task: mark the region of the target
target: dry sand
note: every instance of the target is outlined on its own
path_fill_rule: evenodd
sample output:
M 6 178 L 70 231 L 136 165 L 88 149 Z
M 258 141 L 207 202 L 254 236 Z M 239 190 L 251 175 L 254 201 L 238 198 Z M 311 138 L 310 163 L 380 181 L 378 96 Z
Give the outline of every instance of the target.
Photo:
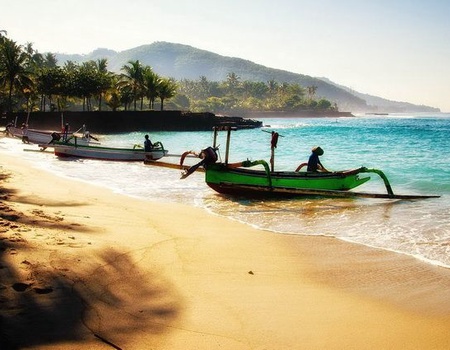
M 21 160 L 1 153 L 0 184 L 0 349 L 7 349 L 332 349 L 450 349 L 450 270 L 425 264 L 410 257 L 347 243 L 331 238 L 276 234 L 257 230 L 243 224 L 209 214 L 201 209 L 182 205 L 154 203 L 118 195 L 104 189 L 69 180 L 32 168 Z

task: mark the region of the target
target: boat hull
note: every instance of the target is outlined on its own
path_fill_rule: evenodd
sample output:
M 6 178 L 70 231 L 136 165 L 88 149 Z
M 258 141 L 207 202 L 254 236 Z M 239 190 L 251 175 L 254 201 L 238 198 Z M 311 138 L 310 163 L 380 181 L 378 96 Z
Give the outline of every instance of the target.
M 8 127 L 8 133 L 13 137 L 20 138 L 23 142 L 41 145 L 49 144 L 53 141 L 53 137 L 54 131 L 44 130 L 31 129 L 23 128 L 25 129 L 14 127 Z M 93 144 L 101 144 L 94 140 L 83 137 L 78 137 L 77 135 L 76 140 L 77 143 L 86 145 Z M 70 134 L 70 139 L 67 141 L 74 144 L 75 140 L 74 134 Z
M 59 157 L 73 157 L 103 160 L 118 161 L 143 161 L 146 159 L 157 160 L 165 156 L 169 152 L 162 148 L 153 150 L 150 152 L 146 152 L 142 149 L 133 149 L 119 148 L 103 147 L 79 145 L 61 144 L 54 144 L 49 147 L 53 147 L 55 155 Z
M 8 127 L 7 130 L 10 135 L 14 137 L 22 139 L 22 141 L 29 143 L 42 144 L 49 143 L 52 139 L 52 135 L 53 131 L 39 130 L 30 129 L 13 127 Z
M 287 196 L 314 195 L 317 190 L 326 191 L 347 191 L 361 185 L 369 180 L 371 177 L 360 177 L 359 169 L 346 171 L 329 173 L 295 172 L 273 172 L 267 173 L 266 171 L 240 168 L 230 168 L 220 163 L 207 165 L 205 179 L 208 186 L 214 190 L 220 193 L 244 196 Z

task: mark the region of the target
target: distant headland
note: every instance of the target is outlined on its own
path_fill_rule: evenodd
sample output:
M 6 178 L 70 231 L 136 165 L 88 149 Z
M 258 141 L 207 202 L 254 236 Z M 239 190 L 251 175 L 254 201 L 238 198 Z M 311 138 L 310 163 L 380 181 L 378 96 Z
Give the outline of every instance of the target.
M 245 118 L 259 119 L 270 118 L 327 118 L 350 117 L 355 117 L 351 112 L 344 112 L 329 110 L 306 110 L 304 111 L 297 111 L 293 112 L 289 111 L 268 111 L 260 112 L 262 111 L 254 112 L 243 112 L 242 115 Z

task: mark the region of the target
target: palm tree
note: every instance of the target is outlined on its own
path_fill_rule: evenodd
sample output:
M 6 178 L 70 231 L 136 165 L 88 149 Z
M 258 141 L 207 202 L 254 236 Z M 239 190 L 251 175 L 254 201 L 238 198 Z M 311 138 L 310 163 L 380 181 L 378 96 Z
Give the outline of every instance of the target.
M 204 99 L 208 98 L 210 94 L 210 84 L 206 77 L 207 76 L 200 76 L 199 85 L 199 98 Z
M 120 93 L 120 103 L 125 106 L 124 107 L 125 111 L 129 110 L 129 106 L 130 106 L 134 99 L 133 94 L 130 88 L 126 86 L 124 87 L 122 87 L 119 89 Z
M 136 110 L 136 100 L 142 96 L 143 77 L 143 73 L 144 69 L 139 60 L 135 61 L 128 61 L 128 65 L 125 65 L 120 69 L 126 73 L 121 75 L 121 81 L 119 82 L 119 86 L 122 87 L 128 86 L 127 87 L 131 88 L 132 93 L 134 102 L 134 110 Z
M 119 90 L 115 88 L 111 88 L 106 92 L 105 97 L 105 102 L 107 106 L 108 106 L 115 112 L 122 104 L 121 100 L 121 96 Z
M 143 77 L 143 87 L 145 95 L 148 98 L 149 102 L 149 109 L 152 110 L 154 109 L 154 102 L 155 100 L 158 96 L 158 86 L 160 82 L 160 77 L 155 73 L 153 71 L 150 66 L 146 66 L 145 68 L 144 66 Z
M 269 91 L 272 94 L 274 94 L 278 88 L 278 82 L 277 82 L 273 79 L 272 79 L 268 81 L 267 84 Z
M 49 68 L 53 68 L 57 66 L 57 60 L 54 54 L 50 53 L 47 53 L 44 57 L 44 66 Z
M 232 94 L 236 93 L 238 88 L 240 87 L 240 77 L 233 72 L 227 74 L 227 79 L 226 83 L 227 91 Z
M 0 85 L 7 89 L 8 93 L 8 111 L 12 112 L 12 99 L 13 91 L 16 90 L 20 92 L 27 88 L 31 88 L 33 86 L 33 82 L 31 78 L 31 74 L 27 69 L 28 59 L 28 55 L 23 51 L 21 46 L 16 44 L 16 42 L 5 38 L 3 42 L 0 46 Z
M 108 90 L 111 87 L 112 83 L 112 79 L 111 74 L 107 69 L 107 58 L 97 60 L 95 66 L 99 85 L 98 88 L 98 110 L 101 111 L 102 97 Z
M 166 99 L 168 99 L 176 95 L 177 87 L 176 82 L 172 79 L 162 78 L 159 83 L 158 86 L 158 95 L 161 101 L 161 111 L 163 111 L 163 106 L 165 98 Z
M 6 39 L 7 31 L 5 30 L 0 30 L 0 44 L 2 44 Z
M 312 85 L 314 86 L 308 86 L 307 89 L 309 98 L 312 99 L 315 97 L 316 92 L 318 88 L 319 87 Z

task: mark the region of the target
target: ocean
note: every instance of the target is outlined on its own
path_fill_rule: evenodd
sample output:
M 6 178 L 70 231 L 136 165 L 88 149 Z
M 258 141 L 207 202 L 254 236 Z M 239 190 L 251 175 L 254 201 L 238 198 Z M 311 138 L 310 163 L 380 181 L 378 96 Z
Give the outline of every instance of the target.
M 233 198 L 218 194 L 206 186 L 203 173 L 197 172 L 182 181 L 180 170 L 157 167 L 145 164 L 73 159 L 59 159 L 49 152 L 35 152 L 38 146 L 24 145 L 18 140 L 0 138 L 0 152 L 14 153 L 27 160 L 34 166 L 64 177 L 101 186 L 122 194 L 155 202 L 181 203 L 196 206 L 216 215 L 224 216 L 261 229 L 281 234 L 317 235 L 330 236 L 347 241 L 410 255 L 431 264 L 450 267 L 450 114 L 394 114 L 385 116 L 361 115 L 351 118 L 263 118 L 263 129 L 232 131 L 229 162 L 264 159 L 268 161 L 270 157 L 270 132 L 274 130 L 280 134 L 275 156 L 275 170 L 293 170 L 301 163 L 307 161 L 313 146 L 321 146 L 325 152 L 320 161 L 330 170 L 343 170 L 363 166 L 380 169 L 387 175 L 396 194 L 441 195 L 439 199 L 411 200 L 311 198 L 258 200 L 241 198 Z M 213 132 L 154 132 L 147 130 L 152 142 L 161 141 L 170 154 L 179 155 L 188 150 L 199 151 L 213 144 Z M 145 132 L 108 135 L 96 135 L 95 130 L 91 130 L 92 134 L 100 137 L 103 145 L 124 146 L 143 145 Z M 355 190 L 364 192 L 385 193 L 385 187 L 377 175 L 371 175 L 372 180 Z M 222 159 L 225 155 L 225 134 L 219 134 L 219 152 Z M 192 164 L 197 159 L 188 159 Z

